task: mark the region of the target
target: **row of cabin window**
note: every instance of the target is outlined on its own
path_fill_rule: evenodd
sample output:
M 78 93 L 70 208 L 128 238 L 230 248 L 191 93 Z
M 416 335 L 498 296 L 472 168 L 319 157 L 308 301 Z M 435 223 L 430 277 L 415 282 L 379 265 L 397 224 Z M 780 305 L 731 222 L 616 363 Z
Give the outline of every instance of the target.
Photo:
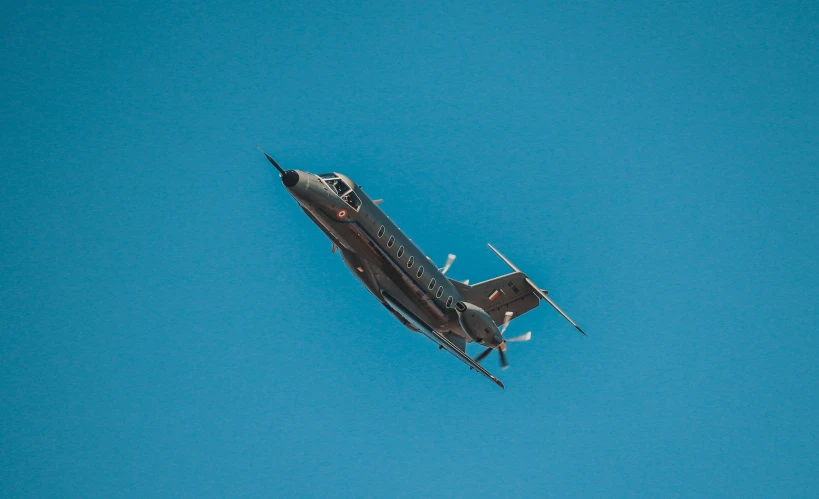
M 391 235 L 386 245 L 390 248 L 395 244 L 395 237 Z M 420 265 L 415 277 L 420 278 L 423 274 L 424 270 L 423 266 Z M 414 261 L 414 257 L 410 256 L 407 262 L 407 268 L 412 268 Z M 404 255 L 404 247 L 400 246 L 397 252 L 397 257 L 400 258 Z M 436 283 L 435 279 L 433 277 L 428 286 L 428 290 L 433 290 Z M 436 294 L 436 298 L 441 298 L 443 291 L 443 286 L 439 286 Z M 378 237 L 381 238 L 385 232 L 385 227 L 381 226 L 378 232 Z M 453 299 L 450 295 L 447 300 L 446 305 L 449 309 L 452 303 Z

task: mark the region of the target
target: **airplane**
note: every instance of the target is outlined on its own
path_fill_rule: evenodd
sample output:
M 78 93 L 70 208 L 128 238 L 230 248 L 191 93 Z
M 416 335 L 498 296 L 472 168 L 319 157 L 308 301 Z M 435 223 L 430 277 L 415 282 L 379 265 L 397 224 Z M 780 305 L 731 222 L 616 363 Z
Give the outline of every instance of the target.
M 479 363 L 493 351 L 497 351 L 503 370 L 509 365 L 506 355 L 507 343 L 529 341 L 532 332 L 510 338 L 504 336 L 510 321 L 539 306 L 541 300 L 546 301 L 581 333 L 587 334 L 524 273 L 490 244 L 488 245 L 514 272 L 472 285 L 445 277 L 456 256 L 449 254 L 444 267 L 438 268 L 380 208 L 381 199 L 373 200 L 351 178 L 339 173 L 316 174 L 298 170 L 285 170 L 270 156 L 258 147 L 267 159 L 277 170 L 284 186 L 308 217 L 322 230 L 332 243 L 332 253 L 338 250 L 345 264 L 383 306 L 410 330 L 420 333 L 502 388 L 504 384 Z M 473 358 L 466 354 L 466 344 L 472 342 L 484 346 L 485 350 Z

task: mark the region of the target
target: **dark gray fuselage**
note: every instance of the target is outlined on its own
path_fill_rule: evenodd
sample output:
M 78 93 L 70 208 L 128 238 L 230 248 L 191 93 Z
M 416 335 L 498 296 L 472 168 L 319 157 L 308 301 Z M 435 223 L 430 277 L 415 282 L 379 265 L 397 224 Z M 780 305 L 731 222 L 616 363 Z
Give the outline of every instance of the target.
M 366 288 L 406 326 L 413 330 L 418 330 L 384 299 L 383 293 L 387 293 L 427 325 L 440 332 L 448 332 L 472 341 L 460 326 L 454 306 L 462 297 L 455 285 L 441 273 L 437 267 L 396 225 L 369 197 L 361 188 L 346 176 L 339 174 L 325 174 L 321 176 L 298 170 L 298 181 L 287 189 L 313 221 L 338 247 L 345 263 Z M 340 195 L 346 193 L 347 202 Z M 349 191 L 339 186 L 348 186 Z

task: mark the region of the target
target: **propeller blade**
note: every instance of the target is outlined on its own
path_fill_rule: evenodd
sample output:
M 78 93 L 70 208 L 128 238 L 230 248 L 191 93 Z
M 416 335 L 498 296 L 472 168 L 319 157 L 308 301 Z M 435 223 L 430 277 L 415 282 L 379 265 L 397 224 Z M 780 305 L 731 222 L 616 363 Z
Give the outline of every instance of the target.
M 493 348 L 487 348 L 487 349 L 473 359 L 476 363 L 481 361 L 492 352 Z
M 505 332 L 510 322 L 513 315 L 513 311 L 507 311 L 504 315 L 502 326 L 500 330 L 502 336 Z
M 507 342 L 523 342 L 528 341 L 530 340 L 532 335 L 531 331 L 521 335 L 511 338 L 504 340 Z
M 506 370 L 509 366 L 509 364 L 504 351 L 500 349 L 498 349 L 502 370 Z
M 445 264 L 443 268 L 439 270 L 443 274 L 445 274 L 449 269 L 452 265 L 455 259 L 456 259 L 456 255 L 452 254 L 449 254 Z

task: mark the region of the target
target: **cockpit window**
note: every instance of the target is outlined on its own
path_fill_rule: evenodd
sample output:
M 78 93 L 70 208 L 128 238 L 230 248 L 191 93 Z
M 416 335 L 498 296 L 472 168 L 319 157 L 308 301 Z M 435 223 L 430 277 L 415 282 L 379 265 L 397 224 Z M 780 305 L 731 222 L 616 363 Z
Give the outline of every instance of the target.
M 358 211 L 361 204 L 361 202 L 357 195 L 352 191 L 351 191 L 341 197 L 345 202 L 355 210 Z
M 357 211 L 358 211 L 361 205 L 360 199 L 357 195 L 347 183 L 331 174 L 320 175 L 324 180 L 326 184 L 330 186 L 340 198 L 352 208 Z M 325 177 L 329 175 L 329 179 Z
M 325 173 L 323 174 L 322 174 L 317 175 L 321 178 L 326 179 L 330 179 L 338 177 L 333 173 Z
M 332 179 L 325 181 L 329 186 L 333 188 L 336 194 L 340 196 L 348 191 L 350 191 L 350 187 L 343 181 L 337 178 Z

